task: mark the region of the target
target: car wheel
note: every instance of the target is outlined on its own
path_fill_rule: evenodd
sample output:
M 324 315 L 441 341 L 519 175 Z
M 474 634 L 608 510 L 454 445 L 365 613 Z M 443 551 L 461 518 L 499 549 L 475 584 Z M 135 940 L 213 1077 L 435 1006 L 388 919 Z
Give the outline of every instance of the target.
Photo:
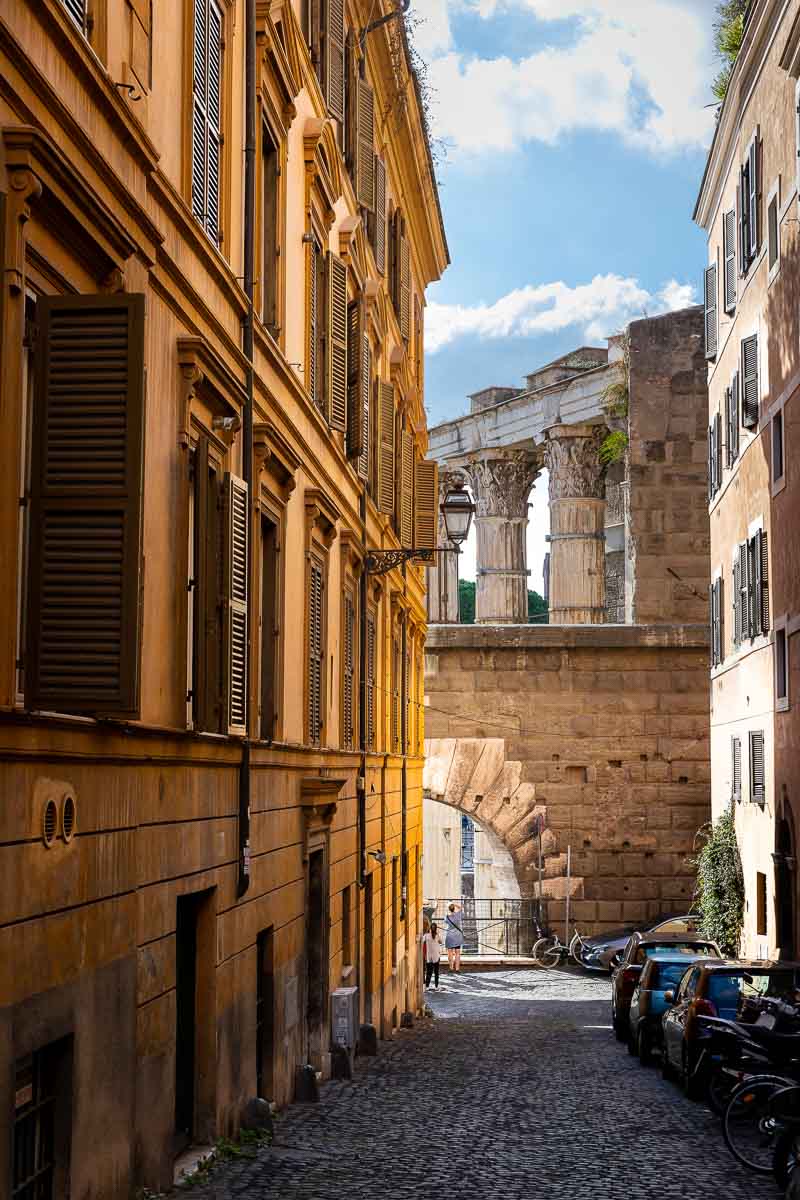
M 638 1054 L 641 1065 L 647 1067 L 652 1061 L 652 1049 L 650 1037 L 645 1028 L 642 1028 L 639 1033 L 638 1042 Z

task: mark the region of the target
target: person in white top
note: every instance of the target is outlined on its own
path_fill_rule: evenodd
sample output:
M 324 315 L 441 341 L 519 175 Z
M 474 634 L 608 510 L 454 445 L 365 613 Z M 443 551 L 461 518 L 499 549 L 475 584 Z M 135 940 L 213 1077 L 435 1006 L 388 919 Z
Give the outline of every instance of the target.
M 425 950 L 425 988 L 430 987 L 431 978 L 435 978 L 435 987 L 438 991 L 439 983 L 440 962 L 442 946 L 439 940 L 436 922 L 432 923 L 429 931 L 423 936 L 423 943 Z

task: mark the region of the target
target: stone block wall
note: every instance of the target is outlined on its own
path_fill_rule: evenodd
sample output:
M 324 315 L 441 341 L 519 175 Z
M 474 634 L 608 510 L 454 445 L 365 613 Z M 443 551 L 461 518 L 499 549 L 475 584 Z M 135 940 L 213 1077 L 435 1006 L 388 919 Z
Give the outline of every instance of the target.
M 645 922 L 664 913 L 687 910 L 695 885 L 690 864 L 694 834 L 710 817 L 706 625 L 614 627 L 434 626 L 429 629 L 426 660 L 426 794 L 469 812 L 503 842 L 512 855 L 522 895 L 534 896 L 537 888 L 537 847 L 532 830 L 537 813 L 544 816 L 545 886 L 551 923 L 564 916 L 567 846 L 572 848 L 571 912 L 581 931 L 595 932 L 624 922 Z

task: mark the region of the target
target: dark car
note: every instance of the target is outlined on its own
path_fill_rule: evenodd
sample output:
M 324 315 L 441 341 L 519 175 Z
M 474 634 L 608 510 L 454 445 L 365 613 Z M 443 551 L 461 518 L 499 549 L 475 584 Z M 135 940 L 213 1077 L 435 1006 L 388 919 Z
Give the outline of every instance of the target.
M 629 1027 L 628 1047 L 631 1054 L 639 1057 L 641 1064 L 646 1066 L 651 1060 L 653 1050 L 661 1047 L 663 1017 L 669 1007 L 666 995 L 677 991 L 682 979 L 693 960 L 682 952 L 658 951 L 650 956 L 645 963 L 631 998 L 628 1021 Z
M 661 932 L 695 934 L 700 932 L 700 917 L 695 914 L 662 917 L 652 928 L 640 929 L 634 924 L 610 930 L 584 939 L 580 954 L 581 963 L 587 970 L 606 971 L 612 973 L 623 957 L 628 944 L 632 936 L 641 937 L 648 933 Z
M 748 1007 L 766 997 L 796 1002 L 800 979 L 800 964 L 758 960 L 715 959 L 696 963 L 685 973 L 675 994 L 665 998 L 672 1003 L 663 1018 L 662 1070 L 666 1078 L 677 1074 L 689 1096 L 702 1096 L 706 1086 L 702 1061 L 702 1049 L 698 1037 L 697 1017 L 710 1016 L 733 1020 L 741 1019 Z
M 619 1040 L 624 1041 L 628 1038 L 628 1019 L 630 1002 L 644 964 L 650 956 L 661 951 L 671 951 L 677 955 L 684 954 L 689 958 L 706 957 L 721 957 L 719 949 L 715 943 L 709 939 L 678 934 L 647 934 L 643 936 L 636 934 L 629 942 L 622 962 L 615 972 L 612 981 L 612 1022 L 615 1034 Z

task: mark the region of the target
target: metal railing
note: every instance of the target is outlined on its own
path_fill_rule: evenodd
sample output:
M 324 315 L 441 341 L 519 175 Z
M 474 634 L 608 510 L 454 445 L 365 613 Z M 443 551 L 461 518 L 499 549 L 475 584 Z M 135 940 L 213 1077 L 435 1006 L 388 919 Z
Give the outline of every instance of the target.
M 426 900 L 423 913 L 429 920 L 437 923 L 443 946 L 446 938 L 449 906 L 454 903 L 461 909 L 464 954 L 492 957 L 530 956 L 532 947 L 546 924 L 539 899 L 455 897 Z

